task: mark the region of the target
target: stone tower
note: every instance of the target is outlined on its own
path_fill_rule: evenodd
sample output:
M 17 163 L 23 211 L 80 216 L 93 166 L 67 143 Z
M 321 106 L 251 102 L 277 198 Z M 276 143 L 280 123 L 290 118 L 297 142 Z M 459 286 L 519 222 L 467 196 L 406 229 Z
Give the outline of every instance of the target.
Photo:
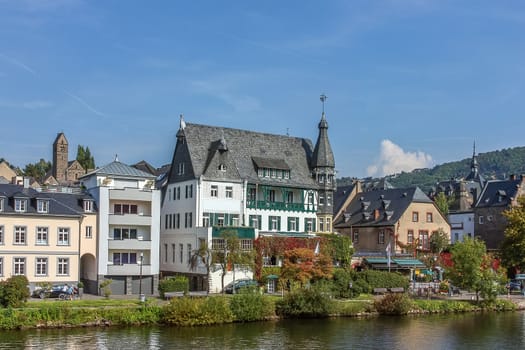
M 332 232 L 333 208 L 333 198 L 336 187 L 335 174 L 335 162 L 333 153 L 330 144 L 328 136 L 328 125 L 324 110 L 324 103 L 327 97 L 323 94 L 320 99 L 323 104 L 323 112 L 318 126 L 319 130 L 318 138 L 313 153 L 311 166 L 312 170 L 312 174 L 319 186 L 318 193 L 318 208 L 317 210 L 318 226 L 318 232 Z
M 66 173 L 68 166 L 68 142 L 63 132 L 57 134 L 57 136 L 53 144 L 53 175 L 56 180 L 60 183 L 67 181 Z

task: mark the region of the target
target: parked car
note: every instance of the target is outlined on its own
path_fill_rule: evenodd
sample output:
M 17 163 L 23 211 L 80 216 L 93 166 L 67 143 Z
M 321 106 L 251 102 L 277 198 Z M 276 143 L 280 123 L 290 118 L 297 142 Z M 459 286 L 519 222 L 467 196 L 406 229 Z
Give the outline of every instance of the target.
M 41 299 L 48 298 L 60 298 L 64 299 L 68 295 L 67 291 L 69 287 L 68 285 L 61 284 L 59 285 L 54 285 L 49 288 L 37 288 L 32 292 L 32 297 Z M 72 294 L 78 294 L 78 290 L 75 286 Z
M 521 281 L 517 280 L 512 280 L 507 284 L 507 288 L 509 292 L 510 293 L 512 293 L 514 291 L 521 292 Z
M 230 283 L 224 287 L 224 292 L 230 294 L 232 294 L 234 289 L 235 289 L 235 293 L 239 292 L 240 289 L 247 288 L 254 288 L 258 286 L 258 285 L 257 281 L 249 279 L 240 279 L 239 280 L 235 280 L 235 281 Z

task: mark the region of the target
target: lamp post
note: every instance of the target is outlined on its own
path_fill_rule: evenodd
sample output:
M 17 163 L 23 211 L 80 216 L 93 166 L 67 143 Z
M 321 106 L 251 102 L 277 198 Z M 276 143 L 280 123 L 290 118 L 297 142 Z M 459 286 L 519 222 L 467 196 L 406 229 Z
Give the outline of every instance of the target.
M 144 301 L 145 299 L 144 295 L 142 293 L 142 273 L 144 256 L 142 251 L 140 254 L 140 260 L 139 279 L 139 299 L 140 301 Z

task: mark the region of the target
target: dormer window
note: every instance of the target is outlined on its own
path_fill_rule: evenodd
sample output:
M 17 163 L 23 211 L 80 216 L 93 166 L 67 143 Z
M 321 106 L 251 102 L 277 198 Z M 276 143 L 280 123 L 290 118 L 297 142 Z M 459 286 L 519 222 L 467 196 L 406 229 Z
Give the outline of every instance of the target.
M 15 211 L 18 212 L 26 212 L 27 208 L 27 200 L 25 199 L 15 198 Z
M 49 202 L 48 200 L 44 200 L 40 199 L 38 200 L 37 201 L 37 212 L 40 213 L 48 213 L 49 211 Z
M 4 199 L 2 198 L 0 198 L 0 211 L 1 213 L 4 209 Z
M 221 163 L 218 168 L 219 171 L 226 171 L 226 167 L 225 165 Z
M 93 210 L 93 201 L 89 200 L 83 200 L 83 206 L 84 212 L 92 212 Z
M 183 175 L 185 172 L 185 168 L 184 163 L 178 163 L 178 175 Z

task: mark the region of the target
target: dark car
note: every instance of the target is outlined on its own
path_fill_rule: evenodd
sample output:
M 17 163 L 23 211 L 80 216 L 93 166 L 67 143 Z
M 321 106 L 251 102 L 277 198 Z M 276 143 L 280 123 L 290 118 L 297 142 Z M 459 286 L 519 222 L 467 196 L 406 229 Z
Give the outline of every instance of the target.
M 258 285 L 257 281 L 248 279 L 240 279 L 239 280 L 235 280 L 235 281 L 230 283 L 224 287 L 224 292 L 230 294 L 232 294 L 234 289 L 235 289 L 235 293 L 239 292 L 240 289 L 247 288 L 254 288 L 258 286 Z
M 38 288 L 33 291 L 32 295 L 33 296 L 31 297 L 44 299 L 45 298 L 66 298 L 68 295 L 68 289 L 71 288 L 67 285 L 62 284 L 60 285 L 55 285 L 49 288 Z M 76 288 L 74 288 L 74 295 L 76 292 Z

